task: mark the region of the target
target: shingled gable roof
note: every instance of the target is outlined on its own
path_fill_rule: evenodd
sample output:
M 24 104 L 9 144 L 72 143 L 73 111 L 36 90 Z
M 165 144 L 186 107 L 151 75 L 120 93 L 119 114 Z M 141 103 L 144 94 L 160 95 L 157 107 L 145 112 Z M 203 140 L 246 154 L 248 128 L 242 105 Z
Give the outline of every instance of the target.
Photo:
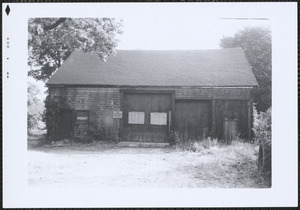
M 257 86 L 257 81 L 241 48 L 233 48 L 229 49 L 205 50 L 173 50 L 167 51 L 145 50 L 118 50 L 116 56 L 110 56 L 106 62 L 101 61 L 97 55 L 93 55 L 76 50 L 72 53 L 64 63 L 53 75 L 48 81 L 46 85 L 101 85 L 124 86 L 198 86 L 213 87 L 217 86 L 222 87 L 234 87 Z

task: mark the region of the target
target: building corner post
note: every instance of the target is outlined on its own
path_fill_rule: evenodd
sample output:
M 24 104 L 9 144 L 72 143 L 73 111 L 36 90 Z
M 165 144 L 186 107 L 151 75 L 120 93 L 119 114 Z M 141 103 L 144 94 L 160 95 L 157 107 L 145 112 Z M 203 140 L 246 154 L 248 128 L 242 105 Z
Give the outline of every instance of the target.
M 215 114 L 215 104 L 216 100 L 214 98 L 212 101 L 212 110 L 211 108 L 212 114 L 212 131 L 211 135 L 212 133 L 212 138 L 215 138 L 216 136 L 216 129 Z
M 253 99 L 250 99 L 248 102 L 248 140 L 250 141 L 252 140 L 252 136 L 253 120 Z

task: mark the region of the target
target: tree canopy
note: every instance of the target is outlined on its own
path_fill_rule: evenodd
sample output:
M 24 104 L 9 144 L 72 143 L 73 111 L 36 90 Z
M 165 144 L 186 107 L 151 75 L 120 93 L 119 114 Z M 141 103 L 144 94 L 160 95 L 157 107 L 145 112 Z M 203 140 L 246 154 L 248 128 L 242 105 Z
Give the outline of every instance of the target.
M 40 91 L 37 86 L 32 83 L 29 82 L 28 84 L 27 91 L 27 113 L 27 129 L 28 133 L 30 133 L 32 129 L 36 128 L 38 124 L 39 119 L 40 119 L 36 109 L 39 102 L 40 101 L 38 97 L 37 96 L 40 92 Z
M 46 81 L 51 76 L 54 71 L 58 69 L 71 53 L 74 49 L 79 49 L 85 52 L 96 53 L 101 60 L 105 61 L 107 57 L 111 55 L 116 47 L 118 42 L 117 35 L 122 34 L 122 21 L 117 21 L 113 18 L 32 18 L 28 20 L 28 47 L 29 51 L 28 64 L 30 68 L 28 75 L 31 76 L 37 80 Z
M 220 42 L 220 46 L 223 48 L 228 48 L 241 47 L 244 51 L 249 63 L 251 66 L 259 85 L 259 87 L 254 90 L 254 101 L 256 104 L 256 109 L 259 111 L 266 111 L 271 105 L 271 84 L 272 62 L 272 45 L 271 32 L 268 28 L 254 27 L 248 27 L 238 32 L 232 37 L 223 37 Z

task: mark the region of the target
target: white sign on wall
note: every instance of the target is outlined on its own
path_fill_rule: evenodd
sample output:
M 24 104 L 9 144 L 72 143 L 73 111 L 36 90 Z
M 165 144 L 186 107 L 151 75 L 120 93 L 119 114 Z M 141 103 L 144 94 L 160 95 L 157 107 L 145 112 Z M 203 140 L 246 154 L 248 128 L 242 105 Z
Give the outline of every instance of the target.
M 77 120 L 88 120 L 88 117 L 81 116 L 77 116 Z

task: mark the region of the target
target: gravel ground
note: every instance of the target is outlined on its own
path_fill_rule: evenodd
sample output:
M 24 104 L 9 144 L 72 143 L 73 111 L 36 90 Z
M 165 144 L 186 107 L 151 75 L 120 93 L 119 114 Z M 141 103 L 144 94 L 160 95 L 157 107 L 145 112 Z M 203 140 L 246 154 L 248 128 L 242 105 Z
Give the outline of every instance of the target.
M 255 147 L 249 144 L 240 146 L 233 146 L 234 150 L 230 147 L 213 147 L 201 152 L 192 152 L 182 151 L 172 148 L 126 148 L 103 144 L 95 143 L 86 145 L 78 144 L 65 145 L 58 147 L 49 145 L 29 147 L 28 154 L 28 164 L 29 186 L 41 186 L 52 185 L 67 187 L 136 187 L 160 187 L 183 188 L 261 188 L 270 187 L 270 183 L 262 179 L 257 173 L 257 167 L 254 157 Z

